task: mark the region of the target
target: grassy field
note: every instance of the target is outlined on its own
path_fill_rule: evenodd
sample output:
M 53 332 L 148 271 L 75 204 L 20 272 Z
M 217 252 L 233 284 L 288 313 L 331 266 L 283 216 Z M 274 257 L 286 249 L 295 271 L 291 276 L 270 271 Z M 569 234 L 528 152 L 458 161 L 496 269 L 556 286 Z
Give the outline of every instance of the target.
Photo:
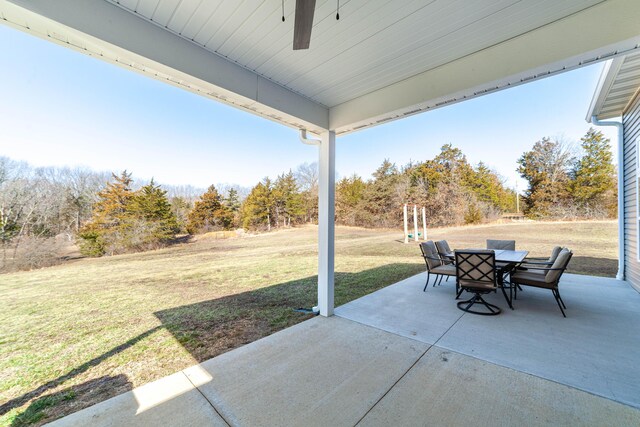
M 316 227 L 309 226 L 256 236 L 219 240 L 204 238 L 153 252 L 77 261 L 37 271 L 0 275 L 0 426 L 38 425 L 75 411 L 265 336 L 310 317 L 292 309 L 314 306 L 316 298 Z M 520 248 L 529 250 L 532 256 L 547 255 L 555 244 L 562 244 L 575 250 L 570 271 L 587 274 L 614 276 L 616 269 L 616 222 L 574 222 L 570 223 L 526 223 L 431 230 L 430 239 L 448 239 L 453 248 L 483 247 L 485 238 L 514 238 Z M 424 270 L 423 263 L 415 244 L 404 245 L 399 232 L 338 227 L 336 234 L 336 305 L 342 304 Z

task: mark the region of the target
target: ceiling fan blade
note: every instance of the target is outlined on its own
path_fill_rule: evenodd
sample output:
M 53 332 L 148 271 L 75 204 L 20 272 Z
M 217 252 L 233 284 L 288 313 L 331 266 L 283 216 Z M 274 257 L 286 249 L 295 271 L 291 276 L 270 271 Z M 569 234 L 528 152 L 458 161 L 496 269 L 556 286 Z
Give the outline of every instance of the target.
M 309 49 L 310 41 L 316 0 L 296 0 L 294 31 L 293 50 Z

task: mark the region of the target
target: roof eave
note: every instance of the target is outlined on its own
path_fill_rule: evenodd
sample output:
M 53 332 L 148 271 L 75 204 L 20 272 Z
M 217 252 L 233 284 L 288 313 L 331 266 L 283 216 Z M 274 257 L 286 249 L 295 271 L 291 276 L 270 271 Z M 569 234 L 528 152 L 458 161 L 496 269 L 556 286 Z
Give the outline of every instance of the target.
M 600 76 L 586 115 L 585 120 L 589 123 L 591 123 L 594 116 L 599 120 L 613 118 L 619 115 L 615 113 L 610 113 L 602 114 L 602 106 L 603 106 L 626 56 L 619 56 L 604 63 Z

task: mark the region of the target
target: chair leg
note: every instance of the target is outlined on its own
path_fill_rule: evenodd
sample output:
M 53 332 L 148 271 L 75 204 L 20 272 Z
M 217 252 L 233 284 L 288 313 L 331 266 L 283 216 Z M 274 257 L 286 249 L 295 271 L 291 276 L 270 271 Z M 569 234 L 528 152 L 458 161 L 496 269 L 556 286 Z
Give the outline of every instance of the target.
M 480 294 L 476 293 L 473 297 L 468 300 L 459 302 L 457 303 L 457 307 L 461 310 L 469 313 L 481 315 L 496 315 L 502 312 L 500 308 L 485 301 Z M 487 308 L 488 312 L 483 312 L 471 310 L 471 306 L 478 303 L 483 305 Z
M 512 306 L 513 304 L 513 299 L 514 301 L 513 292 L 514 285 L 509 280 L 509 296 Z
M 438 283 L 438 286 L 440 286 L 443 278 L 444 278 L 444 275 L 442 275 L 441 274 L 440 279 Z
M 513 310 L 514 310 L 511 299 L 508 297 L 503 283 L 503 286 L 500 287 L 505 298 L 507 302 L 510 309 Z
M 488 310 L 492 313 L 500 313 L 500 312 L 499 308 L 497 311 L 492 308 L 493 307 L 497 307 L 487 302 L 480 296 L 478 298 L 478 302 L 482 303 L 483 305 L 487 307 Z
M 564 317 L 566 318 L 566 315 L 560 302 L 559 295 L 555 292 L 557 292 L 556 290 L 552 290 L 554 297 L 555 298 L 558 305 Z
M 447 275 L 446 280 L 448 283 L 449 276 L 448 277 Z
M 510 309 L 513 310 L 512 299 L 511 297 L 507 295 L 505 288 L 505 283 L 509 283 L 510 287 L 510 295 L 511 293 L 511 289 L 513 285 L 511 283 L 505 281 L 504 277 L 506 277 L 504 275 L 500 275 L 498 279 L 498 286 L 501 290 L 507 302 Z M 494 291 L 497 292 L 497 289 Z
M 567 308 L 563 300 L 562 299 L 558 289 L 557 288 L 556 293 L 557 295 L 565 310 Z
M 428 287 L 430 277 L 430 273 L 431 272 L 427 271 L 427 278 L 426 283 L 424 287 L 423 292 L 426 292 L 427 287 Z
M 440 276 L 441 275 L 436 274 L 435 277 L 434 282 L 432 286 L 435 287 L 437 283 Z

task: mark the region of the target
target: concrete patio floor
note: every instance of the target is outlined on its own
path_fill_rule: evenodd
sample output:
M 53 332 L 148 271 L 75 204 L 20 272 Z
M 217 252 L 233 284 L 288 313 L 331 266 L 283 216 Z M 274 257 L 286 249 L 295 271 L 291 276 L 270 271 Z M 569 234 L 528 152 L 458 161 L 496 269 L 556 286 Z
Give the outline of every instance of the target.
M 624 282 L 585 276 L 566 275 L 560 285 L 569 318 L 563 319 L 550 292 L 526 288 L 511 312 L 500 294 L 489 297 L 504 309 L 500 316 L 487 317 L 464 314 L 455 307 L 452 281 L 422 293 L 425 276 L 420 274 L 340 307 L 333 318 L 317 317 L 54 422 L 55 426 L 248 425 L 463 425 L 640 425 L 640 295 Z
M 453 302 L 454 286 L 453 279 L 436 287 L 431 286 L 423 293 L 424 275 L 415 276 L 352 302 L 336 309 L 336 314 L 348 319 L 443 348 L 564 384 L 635 407 L 640 409 L 640 299 L 640 295 L 628 283 L 606 278 L 565 274 L 560 285 L 560 290 L 567 307 L 567 319 L 563 317 L 550 291 L 526 287 L 514 303 L 515 310 L 509 310 L 502 293 L 491 294 L 485 298 L 503 309 L 502 314 L 497 316 L 477 316 L 459 311 Z

